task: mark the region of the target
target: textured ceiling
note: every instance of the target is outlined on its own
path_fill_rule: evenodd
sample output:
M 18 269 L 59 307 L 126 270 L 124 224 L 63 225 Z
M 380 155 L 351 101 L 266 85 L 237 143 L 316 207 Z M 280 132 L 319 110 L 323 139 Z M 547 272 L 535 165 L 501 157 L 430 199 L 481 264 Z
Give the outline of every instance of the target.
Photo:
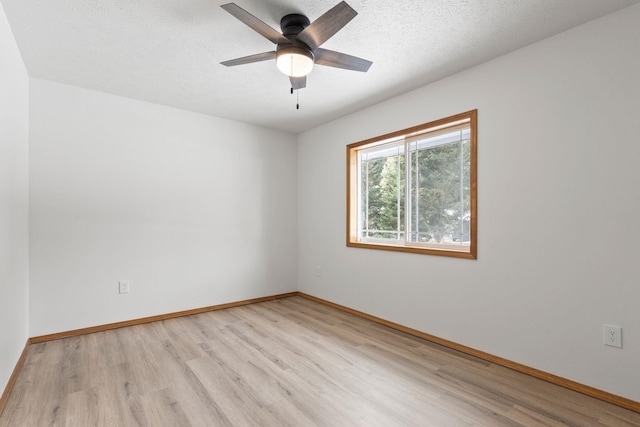
M 227 68 L 218 62 L 274 49 L 272 44 L 219 7 L 226 0 L 1 0 L 30 76 L 37 77 L 188 110 L 294 132 L 301 132 L 365 107 L 429 83 L 640 1 L 634 0 L 347 0 L 359 15 L 322 46 L 373 61 L 371 69 L 366 73 L 316 66 L 308 77 L 308 87 L 299 91 L 300 110 L 296 110 L 296 95 L 291 95 L 288 78 L 279 72 L 272 61 Z M 289 13 L 304 13 L 312 21 L 336 4 L 339 0 L 234 0 L 237 4 L 278 30 L 280 18 Z

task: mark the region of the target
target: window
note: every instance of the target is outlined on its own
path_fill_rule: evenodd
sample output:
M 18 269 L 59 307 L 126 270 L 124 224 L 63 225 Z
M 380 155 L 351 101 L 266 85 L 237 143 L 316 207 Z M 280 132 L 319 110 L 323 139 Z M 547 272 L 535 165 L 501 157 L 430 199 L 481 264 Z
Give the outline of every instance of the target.
M 476 229 L 477 219 L 476 206 L 477 148 L 476 125 L 477 109 L 461 114 L 375 138 L 347 145 L 347 246 L 440 255 L 476 259 Z

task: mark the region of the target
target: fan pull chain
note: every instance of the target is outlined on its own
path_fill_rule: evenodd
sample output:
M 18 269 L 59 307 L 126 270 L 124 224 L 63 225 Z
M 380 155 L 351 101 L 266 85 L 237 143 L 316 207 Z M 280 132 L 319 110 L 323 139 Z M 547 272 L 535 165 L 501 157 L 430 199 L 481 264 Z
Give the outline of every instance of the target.
M 296 96 L 296 109 L 298 109 L 298 111 L 300 107 L 299 104 L 299 89 L 297 89 L 295 90 Z M 293 93 L 294 95 L 294 88 L 292 87 L 290 91 L 292 95 Z

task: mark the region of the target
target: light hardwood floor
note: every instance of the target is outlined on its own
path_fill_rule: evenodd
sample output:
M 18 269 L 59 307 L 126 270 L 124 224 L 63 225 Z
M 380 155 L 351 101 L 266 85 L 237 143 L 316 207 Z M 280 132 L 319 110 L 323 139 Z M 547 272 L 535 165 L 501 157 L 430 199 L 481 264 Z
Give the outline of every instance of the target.
M 467 425 L 490 426 L 569 426 L 640 426 L 639 414 L 437 345 L 301 297 L 288 298 L 32 345 L 0 420 L 0 427 L 55 426 L 392 426 L 450 426 Z

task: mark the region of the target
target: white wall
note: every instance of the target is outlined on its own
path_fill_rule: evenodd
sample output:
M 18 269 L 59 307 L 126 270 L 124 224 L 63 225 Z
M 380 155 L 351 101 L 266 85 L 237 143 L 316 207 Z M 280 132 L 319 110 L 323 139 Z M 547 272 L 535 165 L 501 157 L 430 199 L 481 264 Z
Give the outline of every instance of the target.
M 295 135 L 32 78 L 30 96 L 30 154 L 31 336 L 69 330 L 294 291 L 297 286 L 297 147 Z M 122 278 L 130 281 L 131 293 L 119 296 L 116 286 Z
M 640 6 L 634 6 L 303 134 L 299 138 L 299 290 L 387 319 L 428 333 L 635 400 L 640 401 L 640 263 L 638 259 L 640 196 L 640 54 Z M 478 260 L 467 260 L 345 247 L 345 148 L 347 144 L 476 108 L 479 126 L 478 231 Z M 624 349 L 604 347 L 602 326 L 605 322 L 623 326 Z M 322 277 L 315 276 L 316 264 L 322 267 Z
M 28 167 L 27 159 L 28 147 L 28 76 L 1 4 L 0 5 L 0 395 L 4 390 L 28 338 L 28 309 L 29 287 L 28 244 Z

